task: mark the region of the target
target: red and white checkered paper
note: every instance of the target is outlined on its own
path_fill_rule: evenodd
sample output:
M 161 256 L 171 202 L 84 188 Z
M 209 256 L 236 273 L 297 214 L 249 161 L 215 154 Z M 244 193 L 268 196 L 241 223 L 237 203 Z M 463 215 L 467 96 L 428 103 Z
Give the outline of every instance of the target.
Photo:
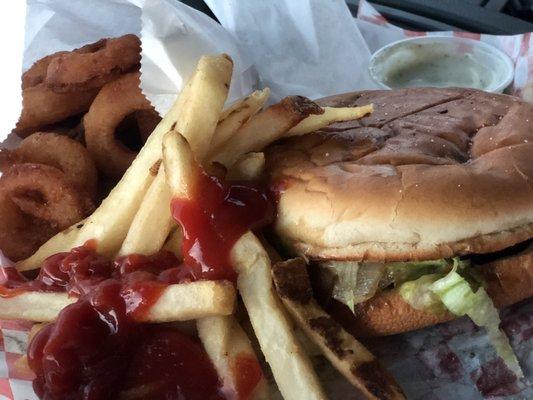
M 0 400 L 32 400 L 37 398 L 33 391 L 31 383 L 33 376 L 16 365 L 17 360 L 26 353 L 27 339 L 29 330 L 33 324 L 23 321 L 0 321 Z

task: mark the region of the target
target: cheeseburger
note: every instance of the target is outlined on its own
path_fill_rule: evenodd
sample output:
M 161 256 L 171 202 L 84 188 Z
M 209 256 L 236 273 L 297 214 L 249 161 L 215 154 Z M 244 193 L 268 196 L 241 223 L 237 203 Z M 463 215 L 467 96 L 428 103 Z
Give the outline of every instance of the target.
M 521 373 L 507 339 L 499 328 L 498 309 L 533 296 L 533 106 L 513 97 L 463 89 L 416 88 L 390 91 L 367 91 L 329 97 L 319 102 L 322 106 L 346 107 L 374 104 L 374 112 L 363 119 L 333 124 L 310 135 L 290 138 L 271 147 L 267 154 L 270 183 L 278 198 L 278 214 L 274 231 L 286 251 L 309 260 L 309 273 L 317 282 L 315 293 L 338 321 L 356 337 L 388 335 L 420 328 L 467 315 L 478 325 L 485 327 L 498 352 L 515 372 Z

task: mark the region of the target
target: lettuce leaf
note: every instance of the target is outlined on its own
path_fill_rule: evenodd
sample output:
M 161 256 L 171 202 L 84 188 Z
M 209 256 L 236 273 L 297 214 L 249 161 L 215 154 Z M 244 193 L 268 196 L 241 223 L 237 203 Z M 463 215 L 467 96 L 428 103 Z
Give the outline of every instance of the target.
M 446 308 L 437 294 L 430 290 L 432 284 L 442 278 L 444 274 L 427 274 L 413 281 L 409 281 L 402 284 L 398 289 L 401 296 L 406 302 L 414 308 L 420 310 L 425 310 L 436 314 L 445 313 Z
M 323 265 L 335 272 L 336 279 L 333 289 L 333 297 L 348 306 L 353 312 L 355 305 L 374 296 L 377 290 L 393 284 L 397 287 L 402 298 L 415 309 L 423 309 L 437 314 L 448 311 L 458 316 L 468 315 L 475 324 L 486 329 L 490 340 L 496 351 L 510 369 L 519 377 L 523 377 L 523 373 L 507 337 L 499 327 L 501 322 L 497 310 L 470 266 L 470 262 L 455 258 L 451 260 L 446 259 L 416 262 L 401 262 L 384 264 L 376 263 L 342 262 L 330 262 Z
M 421 277 L 428 275 L 439 274 L 443 275 L 452 269 L 452 260 L 440 259 L 439 260 L 384 263 L 340 261 L 332 261 L 321 264 L 335 274 L 332 296 L 338 301 L 348 306 L 353 312 L 355 305 L 367 300 L 376 294 L 378 290 L 383 289 L 391 285 L 399 286 L 407 282 L 415 281 Z M 409 297 L 416 298 L 420 297 L 416 293 L 418 289 L 411 284 L 403 289 L 412 293 Z M 427 293 L 427 285 L 417 285 L 426 289 L 421 299 L 422 303 L 432 293 Z M 438 312 L 442 307 L 439 302 L 432 302 L 432 310 Z M 466 268 L 467 262 L 457 260 L 461 268 Z
M 425 261 L 399 262 L 390 263 L 386 264 L 386 270 L 385 275 L 388 285 L 393 283 L 395 287 L 397 287 L 408 281 L 413 281 L 425 275 L 432 274 L 444 274 L 449 272 L 456 263 L 459 269 L 464 270 L 470 266 L 469 260 L 461 260 L 457 257 L 452 260 L 446 259 L 441 259 Z
M 333 298 L 349 307 L 352 312 L 354 312 L 355 300 L 354 290 L 357 282 L 357 274 L 359 267 L 359 263 L 355 262 L 333 262 L 324 264 L 324 266 L 331 269 L 336 275 L 336 280 L 333 289 L 332 296 Z
M 349 307 L 352 312 L 354 312 L 354 306 L 374 296 L 378 288 L 379 284 L 384 272 L 384 265 L 380 263 L 339 262 L 329 262 L 322 265 L 334 271 L 336 278 L 332 294 L 333 298 Z
M 475 292 L 471 287 L 468 281 L 457 272 L 457 266 L 454 266 L 453 270 L 444 277 L 435 281 L 429 286 L 429 290 L 435 294 L 449 311 L 458 316 L 468 315 L 475 324 L 486 329 L 488 333 L 489 338 L 497 353 L 504 361 L 508 368 L 512 371 L 519 377 L 523 377 L 523 373 L 520 367 L 517 359 L 506 335 L 499 327 L 501 321 L 499 317 L 498 311 L 484 289 L 480 286 Z

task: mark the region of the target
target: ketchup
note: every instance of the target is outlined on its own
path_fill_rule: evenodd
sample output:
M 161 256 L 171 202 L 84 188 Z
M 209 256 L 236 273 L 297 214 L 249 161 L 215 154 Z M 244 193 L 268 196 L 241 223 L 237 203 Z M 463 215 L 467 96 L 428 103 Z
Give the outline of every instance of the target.
M 124 287 L 124 292 L 135 293 L 142 297 L 142 293 L 154 292 L 153 288 L 157 287 L 159 293 L 168 284 L 180 283 L 177 276 L 169 277 L 162 272 L 175 267 L 179 268 L 180 264 L 176 256 L 172 252 L 162 251 L 150 256 L 135 254 L 119 258 L 114 261 L 98 254 L 94 243 L 90 241 L 84 245 L 73 249 L 69 252 L 59 253 L 48 258 L 44 261 L 37 277 L 31 281 L 13 267 L 0 267 L 0 297 L 12 297 L 26 291 L 55 292 L 66 292 L 70 295 L 78 297 L 89 292 L 100 283 L 110 278 L 121 280 Z M 144 297 L 158 297 L 153 294 Z
M 172 200 L 171 211 L 174 218 L 182 227 L 184 233 L 183 250 L 185 266 L 182 277 L 194 280 L 203 279 L 236 281 L 236 274 L 232 267 L 230 260 L 230 252 L 233 246 L 244 233 L 251 229 L 257 229 L 267 225 L 273 218 L 273 208 L 267 193 L 259 188 L 248 183 L 244 184 L 237 182 L 228 183 L 201 170 L 196 186 L 197 192 L 189 199 L 176 198 Z
M 145 398 L 156 399 L 160 398 L 169 399 L 207 400 L 224 399 L 220 388 L 217 374 L 210 360 L 202 346 L 197 340 L 191 338 L 176 330 L 152 326 L 150 327 L 143 327 L 145 340 L 137 348 L 135 356 L 131 361 L 131 365 L 126 376 L 125 387 L 125 392 L 131 391 L 143 385 L 153 387 L 151 394 Z
M 30 366 L 37 376 L 33 383 L 36 394 L 41 398 L 49 400 L 77 399 L 94 400 L 119 398 L 128 394 L 135 399 L 172 400 L 222 400 L 217 374 L 202 346 L 197 340 L 190 338 L 176 329 L 160 325 L 140 325 L 130 318 L 132 310 L 122 294 L 123 286 L 119 280 L 110 279 L 100 283 L 97 287 L 61 312 L 56 322 L 37 333 L 28 348 L 28 360 Z
M 249 399 L 261 380 L 262 376 L 262 371 L 261 367 L 256 359 L 246 354 L 239 354 L 235 359 L 234 363 L 231 368 L 233 373 L 236 378 L 236 383 L 237 399 Z
M 25 291 L 64 292 L 79 298 L 77 302 L 68 306 L 61 311 L 56 322 L 45 327 L 34 337 L 28 349 L 28 359 L 31 369 L 35 372 L 34 389 L 40 398 L 49 400 L 70 399 L 100 400 L 118 398 L 122 396 L 139 399 L 192 400 L 213 400 L 224 399 L 217 374 L 199 341 L 167 326 L 139 324 L 169 284 L 206 279 L 235 281 L 237 276 L 230 263 L 230 251 L 237 240 L 250 229 L 256 229 L 270 222 L 274 212 L 268 195 L 257 187 L 236 182 L 227 183 L 202 171 L 192 199 L 174 199 L 171 204 L 172 215 L 181 224 L 184 234 L 183 249 L 184 263 L 180 263 L 173 253 L 163 251 L 150 256 L 135 254 L 111 260 L 97 253 L 95 240 L 71 251 L 54 255 L 45 260 L 37 277 L 31 281 L 12 267 L 0 268 L 0 296 L 6 297 L 15 296 Z M 236 390 L 230 397 L 244 400 L 250 397 L 262 377 L 261 368 L 255 359 L 245 355 L 239 355 L 231 367 L 237 379 Z

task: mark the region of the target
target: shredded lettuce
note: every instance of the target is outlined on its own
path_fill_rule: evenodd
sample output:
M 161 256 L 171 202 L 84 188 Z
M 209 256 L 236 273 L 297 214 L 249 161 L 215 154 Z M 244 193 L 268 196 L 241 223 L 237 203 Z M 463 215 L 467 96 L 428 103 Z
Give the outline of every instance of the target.
M 336 279 L 333 288 L 332 297 L 348 306 L 353 313 L 354 311 L 354 306 L 374 296 L 378 289 L 378 286 L 384 272 L 384 265 L 380 263 L 337 262 L 329 262 L 322 265 L 327 267 L 335 273 Z
M 442 278 L 443 274 L 427 274 L 413 281 L 409 281 L 402 284 L 398 289 L 400 294 L 405 301 L 415 309 L 424 310 L 437 314 L 443 313 L 447 310 L 437 294 L 430 290 L 432 284 Z
M 376 263 L 354 262 L 331 262 L 323 264 L 335 273 L 336 279 L 333 289 L 333 297 L 348 306 L 353 312 L 355 305 L 375 295 L 376 291 L 394 284 L 403 299 L 415 309 L 423 309 L 437 314 L 448 311 L 458 316 L 468 315 L 475 324 L 486 329 L 490 340 L 498 354 L 517 376 L 522 377 L 523 373 L 507 337 L 499 327 L 501 321 L 497 310 L 481 284 L 482 283 L 468 261 L 456 258 L 414 262 Z
M 504 361 L 510 370 L 514 372 L 518 377 L 523 377 L 523 373 L 520 367 L 517 359 L 506 335 L 499 327 L 501 321 L 499 317 L 498 311 L 482 286 L 474 291 L 467 280 L 460 275 L 457 271 L 457 265 L 450 272 L 442 278 L 435 281 L 429 286 L 429 290 L 435 294 L 449 311 L 458 316 L 468 315 L 475 324 L 486 329 L 488 333 L 489 338 L 497 353 Z
M 425 275 L 434 274 L 447 274 L 452 268 L 452 263 L 457 266 L 460 270 L 466 270 L 466 268 L 470 266 L 470 262 L 467 260 L 461 260 L 457 257 L 452 260 L 446 259 L 441 259 L 425 261 L 399 262 L 390 263 L 386 264 L 386 269 L 384 281 L 397 287 L 408 281 L 413 281 Z
M 332 295 L 336 300 L 341 302 L 349 307 L 353 313 L 355 305 L 367 300 L 376 294 L 377 291 L 385 288 L 393 284 L 397 287 L 407 282 L 414 281 L 423 276 L 431 274 L 439 274 L 443 275 L 452 269 L 452 264 L 450 260 L 440 259 L 441 260 L 386 263 L 330 261 L 321 265 L 334 273 L 335 277 Z M 416 292 L 416 288 L 407 286 L 404 290 L 408 289 L 414 293 Z M 425 293 L 426 298 L 431 294 Z M 461 266 L 466 262 L 461 261 Z M 434 307 L 436 312 L 438 307 Z
M 497 353 L 504 361 L 508 367 L 512 371 L 519 377 L 524 377 L 517 359 L 506 335 L 499 327 L 500 321 L 498 311 L 484 289 L 479 283 L 466 264 L 458 259 L 453 259 L 453 268 L 447 273 L 425 275 L 413 281 L 408 281 L 402 284 L 398 290 L 403 299 L 414 308 L 427 310 L 436 313 L 447 310 L 458 316 L 468 315 L 475 324 L 486 329 L 490 340 Z
M 331 269 L 336 274 L 336 280 L 333 289 L 332 296 L 333 298 L 349 307 L 352 312 L 354 312 L 355 300 L 354 290 L 357 280 L 357 274 L 359 267 L 359 263 L 355 262 L 333 262 L 322 264 L 326 267 Z

